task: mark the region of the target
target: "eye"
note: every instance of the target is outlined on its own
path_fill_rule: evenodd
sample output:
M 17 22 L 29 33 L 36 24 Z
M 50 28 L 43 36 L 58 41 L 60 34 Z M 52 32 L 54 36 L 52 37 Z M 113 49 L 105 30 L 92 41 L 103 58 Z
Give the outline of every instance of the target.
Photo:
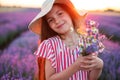
M 48 24 L 49 23 L 53 22 L 53 20 L 54 19 L 50 18 L 48 19 L 47 20 Z
M 63 15 L 63 12 L 59 12 L 58 14 L 59 16 Z

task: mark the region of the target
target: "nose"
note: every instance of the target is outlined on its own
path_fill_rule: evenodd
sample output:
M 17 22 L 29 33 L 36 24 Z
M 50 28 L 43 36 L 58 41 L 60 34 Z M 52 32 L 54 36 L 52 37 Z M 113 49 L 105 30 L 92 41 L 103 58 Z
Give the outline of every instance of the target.
M 58 24 L 60 22 L 60 18 L 56 17 L 54 19 L 56 24 Z

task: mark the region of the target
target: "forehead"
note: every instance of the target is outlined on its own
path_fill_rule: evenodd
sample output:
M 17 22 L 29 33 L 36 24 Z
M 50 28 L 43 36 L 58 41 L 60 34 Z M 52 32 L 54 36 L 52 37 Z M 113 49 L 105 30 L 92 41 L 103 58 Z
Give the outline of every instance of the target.
M 64 9 L 58 5 L 53 5 L 52 10 L 51 8 L 50 12 L 49 12 L 44 16 L 48 17 L 53 15 L 60 11 L 64 11 Z

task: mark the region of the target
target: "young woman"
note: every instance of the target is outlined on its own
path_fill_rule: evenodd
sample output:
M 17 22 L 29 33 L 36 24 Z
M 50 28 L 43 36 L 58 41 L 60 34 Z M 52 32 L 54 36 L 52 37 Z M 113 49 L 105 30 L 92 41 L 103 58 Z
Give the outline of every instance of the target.
M 92 53 L 91 54 L 86 56 L 82 56 L 81 53 L 79 44 L 82 44 L 83 42 L 83 38 L 80 37 L 83 35 L 78 34 L 77 30 L 78 28 L 82 31 L 84 32 L 85 25 L 84 24 L 83 16 L 79 15 L 79 14 L 73 5 L 70 1 L 71 0 L 46 0 L 42 7 L 40 12 L 32 21 L 29 26 L 29 29 L 41 36 L 41 43 L 38 48 L 38 50 L 34 53 L 40 57 L 45 58 L 45 79 L 48 80 L 97 80 L 101 73 L 103 66 L 103 62 L 96 54 Z

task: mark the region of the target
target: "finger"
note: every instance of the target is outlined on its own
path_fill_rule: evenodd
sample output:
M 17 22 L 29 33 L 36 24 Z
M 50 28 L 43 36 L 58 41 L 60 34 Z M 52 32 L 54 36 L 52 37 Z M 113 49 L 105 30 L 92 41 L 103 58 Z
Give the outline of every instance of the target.
M 86 65 L 82 65 L 82 67 L 89 69 L 91 69 L 91 70 L 96 68 L 97 64 L 90 64 Z
M 83 59 L 86 60 L 92 60 L 93 58 L 93 56 L 89 55 L 88 56 L 84 56 Z
M 80 66 L 82 70 L 93 70 L 95 67 L 95 65 L 82 65 Z
M 89 65 L 97 63 L 93 60 L 88 60 L 80 62 L 84 65 Z

